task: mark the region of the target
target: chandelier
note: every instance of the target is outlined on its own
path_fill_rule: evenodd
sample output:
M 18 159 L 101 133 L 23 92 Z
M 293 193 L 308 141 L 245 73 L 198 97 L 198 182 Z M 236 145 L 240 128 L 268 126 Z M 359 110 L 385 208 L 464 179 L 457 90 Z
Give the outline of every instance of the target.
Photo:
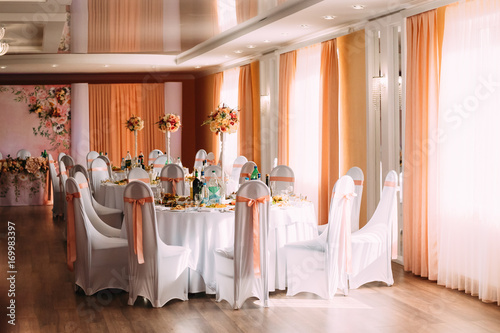
M 9 44 L 5 43 L 6 42 L 1 42 L 5 34 L 6 29 L 4 28 L 6 27 L 1 27 L 0 30 L 0 56 L 2 56 L 6 54 L 9 48 Z

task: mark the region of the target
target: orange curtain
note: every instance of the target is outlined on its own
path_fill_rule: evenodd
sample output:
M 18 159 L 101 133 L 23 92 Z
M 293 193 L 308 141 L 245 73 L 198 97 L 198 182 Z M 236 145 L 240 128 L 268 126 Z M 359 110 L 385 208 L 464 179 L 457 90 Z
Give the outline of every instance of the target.
M 427 146 L 431 126 L 437 123 L 438 96 L 439 82 L 440 35 L 439 27 L 443 25 L 438 22 L 438 10 L 433 10 L 407 18 L 407 69 L 405 143 L 403 192 L 404 201 L 403 206 L 404 228 L 404 269 L 432 280 L 437 280 L 437 236 L 435 228 L 428 224 L 428 208 L 429 198 L 432 194 L 428 192 L 429 176 L 429 152 Z
M 259 62 L 254 62 L 240 67 L 238 103 L 240 111 L 239 142 L 239 154 L 245 156 L 248 160 L 253 161 L 259 166 L 261 165 L 260 128 L 260 97 L 259 74 Z
M 115 52 L 163 52 L 163 0 L 88 0 L 88 7 L 89 24 L 88 31 L 88 53 Z
M 334 39 L 321 43 L 321 67 L 320 71 L 321 75 L 321 121 L 322 127 L 320 133 L 321 154 L 320 171 L 321 178 L 319 184 L 318 220 L 320 225 L 328 222 L 328 216 L 330 199 L 333 186 L 338 178 L 339 172 L 339 113 L 339 73 L 337 53 L 337 40 Z
M 279 74 L 279 109 L 278 132 L 278 164 L 288 165 L 288 156 L 289 152 L 288 150 L 289 134 L 288 126 L 289 104 L 292 84 L 295 76 L 296 66 L 297 54 L 296 50 L 280 55 Z
M 138 143 L 137 150 L 138 154 L 142 151 L 146 157 L 153 148 L 165 147 L 165 136 L 159 131 L 154 123 L 158 120 L 160 115 L 164 113 L 163 84 L 89 84 L 89 119 L 90 149 L 98 151 L 107 152 L 110 159 L 114 165 L 120 165 L 122 157 L 126 156 L 128 150 L 133 157 L 135 146 L 134 133 L 125 128 L 126 121 L 133 115 L 141 117 L 144 121 L 144 128 L 138 132 Z

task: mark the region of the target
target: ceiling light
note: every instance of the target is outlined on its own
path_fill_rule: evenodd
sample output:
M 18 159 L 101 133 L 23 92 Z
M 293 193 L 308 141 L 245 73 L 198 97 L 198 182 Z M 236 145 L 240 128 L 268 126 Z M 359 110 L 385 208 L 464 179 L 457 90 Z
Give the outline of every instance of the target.
M 239 54 L 243 52 L 240 50 L 235 50 L 234 53 L 235 53 Z
M 111 66 L 107 64 L 106 64 L 102 67 L 108 68 L 109 67 Z
M 247 48 L 252 49 L 256 47 L 255 45 L 248 45 Z
M 224 54 L 224 58 L 229 58 L 230 56 L 226 54 L 225 56 Z
M 201 68 L 201 66 L 194 66 L 194 68 Z
M 303 28 L 309 28 L 309 25 L 305 24 L 301 24 L 300 27 Z
M 52 67 L 54 68 L 57 67 L 59 66 L 56 64 L 52 64 L 51 68 Z
M 322 17 L 323 19 L 328 20 L 332 20 L 336 18 L 336 16 L 330 15 L 326 15 Z
M 265 39 L 267 40 L 262 41 L 265 43 L 269 43 L 272 41 Z
M 0 69 L 6 69 L 8 67 L 6 66 L 0 66 Z
M 352 8 L 357 10 L 361 10 L 365 8 L 365 5 L 361 5 L 359 4 L 357 5 L 353 5 Z
M 4 42 L 0 42 L 0 56 L 5 55 L 7 52 L 9 48 L 9 44 L 8 44 Z M 0 40 L 4 37 L 6 29 L 4 28 L 6 27 L 1 27 L 0 30 Z

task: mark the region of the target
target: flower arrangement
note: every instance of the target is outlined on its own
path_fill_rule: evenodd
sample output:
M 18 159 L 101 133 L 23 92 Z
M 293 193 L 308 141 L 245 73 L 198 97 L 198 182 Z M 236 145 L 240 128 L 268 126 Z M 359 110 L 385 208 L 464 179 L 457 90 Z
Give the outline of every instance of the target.
M 126 128 L 130 130 L 131 131 L 139 131 L 143 129 L 144 125 L 144 121 L 139 117 L 132 115 L 132 117 L 127 120 L 126 124 Z
M 216 134 L 223 133 L 227 133 L 229 134 L 237 132 L 239 121 L 239 115 L 238 110 L 232 109 L 230 107 L 223 103 L 212 112 L 208 117 L 209 119 L 203 122 L 202 125 L 210 125 L 210 130 Z
M 169 132 L 176 132 L 181 126 L 180 118 L 179 115 L 173 114 L 167 114 L 164 116 L 160 116 L 160 117 L 159 121 L 155 124 L 158 124 L 159 129 L 164 133 Z
M 48 162 L 46 158 L 40 157 L 29 157 L 25 160 L 20 158 L 12 158 L 9 154 L 3 163 L 2 163 L 0 168 L 1 172 L 20 173 L 24 171 L 31 174 L 36 175 L 40 172 L 45 173 L 48 169 Z

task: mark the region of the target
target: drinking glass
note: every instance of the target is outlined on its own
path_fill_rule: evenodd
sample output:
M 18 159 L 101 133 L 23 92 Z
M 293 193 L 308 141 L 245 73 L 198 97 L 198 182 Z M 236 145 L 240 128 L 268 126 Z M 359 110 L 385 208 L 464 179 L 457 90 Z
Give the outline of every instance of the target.
M 194 195 L 194 198 L 195 204 L 198 208 L 199 207 L 202 200 L 202 198 L 201 193 L 198 193 Z

